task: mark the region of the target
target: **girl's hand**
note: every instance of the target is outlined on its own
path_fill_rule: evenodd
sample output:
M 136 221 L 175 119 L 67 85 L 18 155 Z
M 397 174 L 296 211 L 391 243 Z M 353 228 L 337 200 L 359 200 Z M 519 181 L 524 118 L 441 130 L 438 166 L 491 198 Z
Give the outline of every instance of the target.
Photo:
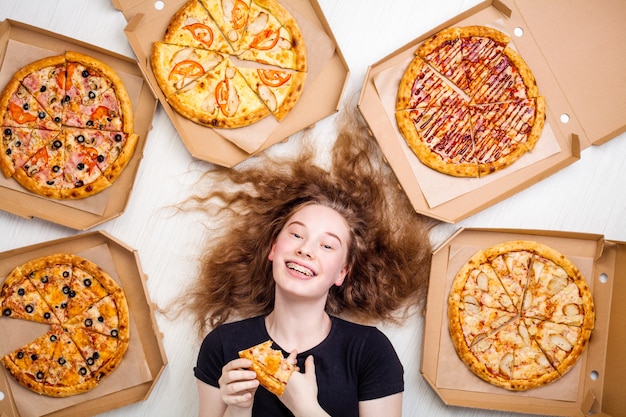
M 248 369 L 252 364 L 248 359 L 239 358 L 233 360 L 225 365 L 222 369 L 222 374 L 219 380 L 220 391 L 221 397 L 224 403 L 229 406 L 234 406 L 246 409 L 252 407 L 255 392 L 259 385 L 255 372 Z
M 309 417 L 314 416 L 329 416 L 320 406 L 317 399 L 318 389 L 313 356 L 308 356 L 305 362 L 305 373 L 294 372 L 290 378 L 283 394 L 280 398 L 285 405 L 296 417 L 305 416 Z M 292 353 L 289 358 L 296 354 Z

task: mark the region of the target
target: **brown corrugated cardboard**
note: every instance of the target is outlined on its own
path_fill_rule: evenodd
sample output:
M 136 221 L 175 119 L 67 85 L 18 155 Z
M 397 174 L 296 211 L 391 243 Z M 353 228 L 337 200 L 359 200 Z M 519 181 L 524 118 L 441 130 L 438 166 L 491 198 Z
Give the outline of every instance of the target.
M 604 143 L 615 135 L 626 130 L 626 121 L 622 109 L 626 107 L 626 60 L 618 48 L 597 48 L 598 42 L 606 45 L 626 42 L 626 31 L 617 17 L 626 14 L 624 2 L 610 0 L 594 8 L 594 18 L 585 20 L 591 6 L 585 0 L 548 2 L 522 0 L 506 2 L 488 0 L 440 25 L 369 67 L 359 101 L 359 108 L 377 139 L 390 165 L 417 212 L 451 223 L 455 223 L 527 188 L 580 159 L 580 151 L 590 146 Z M 439 173 L 422 165 L 409 148 L 397 128 L 393 111 L 397 82 L 420 43 L 446 26 L 484 25 L 496 28 L 510 35 L 514 46 L 521 54 L 535 75 L 541 94 L 546 97 L 547 113 L 546 126 L 537 147 L 544 146 L 527 153 L 510 167 L 479 179 L 458 178 Z M 564 13 L 563 25 L 552 25 L 553 17 Z M 562 115 L 570 116 L 567 122 L 561 120 Z M 514 35 L 521 29 L 523 36 Z
M 172 16 L 188 0 L 176 0 L 165 2 L 162 9 L 155 9 L 155 1 L 113 0 L 114 6 L 123 12 L 128 22 L 125 32 L 134 51 L 138 58 L 140 66 L 189 152 L 196 158 L 223 166 L 231 167 L 283 140 L 289 136 L 312 125 L 337 111 L 347 82 L 349 70 L 320 7 L 315 0 L 281 0 L 281 4 L 286 7 L 297 20 L 302 31 L 307 49 L 307 59 L 308 65 L 307 78 L 303 92 L 296 105 L 280 123 L 269 117 L 251 125 L 236 129 L 214 129 L 202 126 L 182 117 L 170 107 L 162 93 L 153 75 L 149 61 L 153 42 L 161 40 Z
M 43 397 L 20 386 L 4 368 L 0 369 L 0 390 L 4 395 L 4 400 L 0 402 L 0 414 L 9 417 L 24 417 L 33 415 L 51 417 L 61 417 L 94 415 L 146 399 L 157 381 L 167 362 L 161 341 L 162 337 L 154 315 L 154 306 L 150 300 L 145 282 L 147 278 L 142 270 L 139 257 L 136 251 L 104 232 L 92 232 L 0 253 L 0 279 L 4 279 L 13 268 L 31 259 L 59 252 L 73 253 L 91 260 L 101 266 L 108 265 L 105 269 L 124 289 L 129 306 L 131 322 L 131 335 L 129 347 L 119 367 L 91 391 L 75 397 L 59 398 Z M 9 326 L 18 320 L 3 320 L 2 326 Z M 20 333 L 27 330 L 19 329 Z
M 125 83 L 133 106 L 134 120 L 134 130 L 140 138 L 133 156 L 122 173 L 110 187 L 95 195 L 82 200 L 56 200 L 38 196 L 26 190 L 11 178 L 7 179 L 0 175 L 0 209 L 7 211 L 25 218 L 39 218 L 79 230 L 85 230 L 121 215 L 124 211 L 132 190 L 136 174 L 143 156 L 143 151 L 151 125 L 157 101 L 134 60 L 88 44 L 25 24 L 8 19 L 0 23 L 0 63 L 2 86 L 12 75 L 15 70 L 29 63 L 28 59 L 36 59 L 61 54 L 68 50 L 72 50 L 88 54 L 107 64 L 117 72 Z M 26 60 L 20 63 L 15 57 Z
M 427 307 L 421 371 L 427 381 L 445 403 L 451 405 L 535 414 L 570 416 L 602 415 L 620 417 L 626 407 L 626 400 L 623 395 L 623 372 L 626 366 L 626 358 L 617 352 L 622 350 L 626 332 L 620 320 L 626 309 L 618 298 L 623 292 L 626 281 L 622 278 L 626 265 L 626 245 L 618 242 L 606 241 L 600 235 L 546 231 L 465 229 L 459 231 L 434 251 Z M 596 311 L 596 324 L 587 349 L 575 367 L 560 379 L 543 387 L 522 392 L 512 392 L 490 385 L 472 374 L 456 354 L 448 333 L 447 318 L 447 300 L 451 283 L 459 268 L 475 251 L 503 242 L 517 239 L 534 240 L 552 247 L 564 254 L 577 265 L 587 280 L 593 295 Z

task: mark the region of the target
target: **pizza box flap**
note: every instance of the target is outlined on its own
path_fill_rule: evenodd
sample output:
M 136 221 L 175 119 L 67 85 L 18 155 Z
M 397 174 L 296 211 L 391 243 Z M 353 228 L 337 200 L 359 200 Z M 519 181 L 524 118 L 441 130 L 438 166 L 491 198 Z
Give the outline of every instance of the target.
M 393 81 L 394 77 L 400 77 L 420 44 L 434 34 L 443 29 L 452 26 L 486 25 L 511 33 L 521 24 L 519 14 L 514 14 L 509 6 L 497 0 L 488 0 L 445 22 L 427 32 L 373 64 L 368 68 L 358 104 L 360 110 L 373 133 L 398 180 L 417 212 L 450 223 L 455 223 L 515 194 L 527 188 L 579 160 L 581 150 L 590 145 L 578 135 L 582 130 L 576 117 L 567 105 L 568 99 L 541 53 L 531 34 L 518 38 L 511 36 L 515 48 L 522 49 L 518 44 L 524 43 L 524 58 L 532 69 L 538 84 L 540 92 L 546 99 L 546 122 L 540 142 L 550 144 L 544 154 L 537 154 L 538 148 L 522 157 L 530 160 L 522 164 L 522 158 L 506 169 L 496 172 L 482 179 L 452 177 L 424 167 L 409 148 L 398 130 L 392 108 L 397 88 Z M 563 112 L 571 115 L 566 124 L 559 119 Z M 386 79 L 390 79 L 387 90 L 380 90 Z M 430 200 L 433 194 L 437 201 Z
M 626 368 L 626 358 L 622 355 L 626 332 L 620 319 L 626 312 L 626 307 L 618 298 L 626 289 L 626 279 L 622 279 L 626 270 L 626 244 L 605 240 L 603 235 L 552 231 L 505 229 L 461 229 L 434 250 L 426 313 L 425 332 L 421 370 L 423 376 L 445 404 L 458 406 L 535 414 L 570 416 L 600 415 L 618 417 L 626 407 L 626 399 L 623 395 L 623 375 Z M 445 321 L 448 291 L 446 277 L 454 276 L 457 271 L 449 268 L 449 261 L 464 248 L 482 249 L 497 243 L 515 239 L 535 240 L 553 247 L 575 261 L 580 268 L 588 271 L 585 275 L 592 290 L 596 312 L 596 325 L 589 344 L 578 365 L 562 378 L 544 387 L 524 392 L 511 392 L 491 386 L 474 376 L 457 357 L 455 352 L 451 355 L 444 355 L 449 337 Z M 443 364 L 458 361 L 457 373 L 458 383 L 455 387 L 440 377 Z M 568 392 L 569 398 L 563 398 L 562 392 Z
M 296 105 L 280 123 L 265 119 L 251 125 L 237 129 L 212 129 L 195 123 L 181 116 L 169 105 L 161 91 L 152 72 L 149 60 L 153 42 L 161 39 L 173 15 L 187 0 L 175 0 L 167 2 L 155 2 L 151 0 L 113 0 L 113 5 L 123 13 L 128 23 L 125 32 L 131 46 L 137 57 L 145 77 L 150 84 L 189 152 L 195 158 L 227 167 L 231 167 L 265 150 L 275 144 L 285 140 L 291 135 L 309 127 L 318 121 L 338 111 L 340 101 L 344 93 L 349 74 L 349 69 L 320 6 L 315 0 L 283 0 L 283 4 L 300 22 L 307 47 L 309 69 L 303 92 Z
M 130 197 L 141 161 L 147 137 L 152 127 L 152 120 L 158 101 L 145 81 L 136 61 L 130 58 L 96 46 L 10 19 L 0 22 L 0 68 L 15 66 L 16 62 L 4 63 L 8 53 L 12 57 L 17 54 L 23 59 L 30 57 L 39 58 L 63 53 L 68 50 L 73 50 L 93 56 L 111 67 L 126 81 L 132 82 L 127 87 L 133 103 L 134 129 L 139 138 L 134 154 L 121 174 L 110 187 L 93 196 L 78 200 L 57 200 L 39 196 L 25 190 L 13 179 L 0 178 L 0 209 L 28 219 L 38 218 L 78 230 L 86 230 L 123 214 Z M 1 80 L 7 80 L 13 73 L 9 70 L 0 72 Z
M 145 375 L 133 383 L 126 383 L 127 387 L 121 390 L 114 387 L 97 387 L 92 391 L 77 396 L 64 399 L 53 399 L 53 404 L 65 401 L 62 405 L 55 405 L 55 410 L 48 409 L 44 417 L 63 417 L 93 415 L 98 414 L 147 399 L 167 364 L 167 359 L 155 315 L 155 307 L 149 297 L 144 275 L 138 252 L 104 231 L 95 231 L 7 251 L 0 253 L 0 280 L 13 268 L 31 259 L 60 252 L 76 253 L 93 260 L 109 259 L 114 264 L 112 276 L 118 279 L 126 295 L 132 322 L 131 342 L 135 347 L 130 346 L 121 364 L 102 384 L 116 377 L 116 371 L 121 373 L 117 376 L 125 379 L 123 365 L 133 372 L 137 362 L 142 362 L 142 371 Z M 16 383 L 2 366 L 0 372 L 0 390 L 4 395 L 4 400 L 0 401 L 0 415 L 8 417 L 24 417 L 20 413 L 11 389 Z M 40 396 L 17 386 L 20 390 L 19 395 L 34 396 L 31 401 L 50 401 L 48 397 Z M 133 361 L 131 368 L 123 361 Z M 132 349 L 136 350 L 132 357 L 128 356 Z M 100 388 L 100 393 L 96 392 Z

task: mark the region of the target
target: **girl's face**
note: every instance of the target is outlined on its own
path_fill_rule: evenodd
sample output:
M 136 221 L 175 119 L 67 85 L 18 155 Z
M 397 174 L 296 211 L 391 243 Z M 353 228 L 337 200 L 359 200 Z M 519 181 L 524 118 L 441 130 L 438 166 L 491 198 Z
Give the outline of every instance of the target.
M 338 212 L 328 207 L 319 205 L 305 205 L 290 217 L 273 244 L 268 259 L 272 261 L 273 275 L 278 289 L 284 290 L 293 295 L 304 297 L 325 297 L 332 286 L 342 284 L 348 271 L 347 264 L 347 258 L 350 236 L 348 224 Z

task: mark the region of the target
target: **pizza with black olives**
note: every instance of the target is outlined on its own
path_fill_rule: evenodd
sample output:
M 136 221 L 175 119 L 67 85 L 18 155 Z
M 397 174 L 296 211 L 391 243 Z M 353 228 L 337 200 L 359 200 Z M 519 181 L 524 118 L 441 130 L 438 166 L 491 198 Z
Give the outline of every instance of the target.
M 0 145 L 0 170 L 7 178 L 12 177 L 26 189 L 39 195 L 59 199 L 78 199 L 93 195 L 107 188 L 114 182 L 133 155 L 138 138 L 133 131 L 133 116 L 131 102 L 121 79 L 109 66 L 94 58 L 80 53 L 68 51 L 63 55 L 49 57 L 30 63 L 16 72 L 5 87 L 0 97 L 0 119 L 2 134 Z
M 0 304 L 3 317 L 39 322 L 51 325 L 48 332 L 1 358 L 3 364 L 19 383 L 37 393 L 54 397 L 65 397 L 88 391 L 96 387 L 100 381 L 118 367 L 127 349 L 129 341 L 129 316 L 126 298 L 122 288 L 103 270 L 91 261 L 72 254 L 60 253 L 35 259 L 13 269 L 4 281 L 0 293 Z

